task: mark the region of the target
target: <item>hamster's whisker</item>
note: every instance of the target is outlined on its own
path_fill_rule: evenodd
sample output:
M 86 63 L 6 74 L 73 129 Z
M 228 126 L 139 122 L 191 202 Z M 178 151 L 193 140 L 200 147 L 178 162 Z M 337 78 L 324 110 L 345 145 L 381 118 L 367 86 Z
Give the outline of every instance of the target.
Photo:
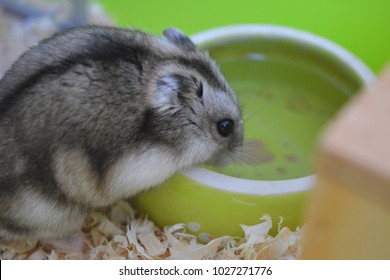
M 234 164 L 245 165 L 254 165 L 263 164 L 269 162 L 273 157 L 271 153 L 265 149 L 264 145 L 258 141 L 252 140 L 245 140 L 243 144 L 240 148 L 229 154 L 229 156 Z

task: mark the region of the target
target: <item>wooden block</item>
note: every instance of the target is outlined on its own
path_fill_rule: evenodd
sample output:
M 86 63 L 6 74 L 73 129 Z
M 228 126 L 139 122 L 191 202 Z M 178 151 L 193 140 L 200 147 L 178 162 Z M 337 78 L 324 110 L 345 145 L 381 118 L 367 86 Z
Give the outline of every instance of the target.
M 308 210 L 308 226 L 304 243 L 303 259 L 390 259 L 390 66 L 372 88 L 355 97 L 329 126 L 325 131 L 321 141 L 318 165 L 318 178 Z

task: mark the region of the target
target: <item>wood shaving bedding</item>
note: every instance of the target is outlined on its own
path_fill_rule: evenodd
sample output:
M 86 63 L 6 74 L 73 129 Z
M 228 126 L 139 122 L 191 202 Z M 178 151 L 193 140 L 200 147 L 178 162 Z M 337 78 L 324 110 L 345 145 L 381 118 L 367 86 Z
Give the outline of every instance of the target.
M 275 237 L 268 234 L 273 225 L 270 216 L 264 215 L 259 224 L 251 226 L 241 225 L 245 236 L 241 238 L 228 236 L 216 238 L 205 244 L 200 242 L 197 237 L 187 232 L 186 224 L 178 224 L 165 227 L 161 229 L 155 226 L 153 222 L 146 218 L 137 216 L 129 203 L 121 201 L 105 213 L 92 212 L 86 219 L 83 231 L 71 237 L 71 241 L 56 240 L 48 241 L 36 241 L 0 242 L 0 259 L 37 259 L 41 260 L 82 259 L 104 260 L 108 259 L 133 260 L 152 259 L 156 260 L 165 259 L 175 260 L 182 259 L 190 260 L 211 259 L 253 259 L 298 259 L 302 249 L 302 237 L 304 229 L 293 231 L 283 226 Z

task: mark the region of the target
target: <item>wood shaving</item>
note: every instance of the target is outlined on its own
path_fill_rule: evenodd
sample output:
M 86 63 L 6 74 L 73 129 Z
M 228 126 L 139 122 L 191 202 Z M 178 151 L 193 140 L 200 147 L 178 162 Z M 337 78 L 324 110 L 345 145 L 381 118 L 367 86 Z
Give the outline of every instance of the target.
M 139 260 L 148 259 L 158 260 L 163 259 L 177 260 L 230 259 L 297 259 L 302 251 L 301 241 L 304 229 L 291 230 L 286 227 L 282 227 L 278 234 L 274 237 L 268 234 L 272 227 L 271 216 L 265 215 L 259 220 L 259 224 L 251 226 L 241 225 L 245 236 L 241 238 L 226 236 L 216 238 L 204 245 L 197 237 L 187 232 L 186 224 L 179 224 L 168 226 L 163 229 L 156 227 L 153 222 L 146 218 L 136 216 L 129 203 L 121 201 L 105 213 L 92 212 L 87 218 L 82 232 L 68 238 L 54 241 L 32 240 L 26 241 L 0 242 L 0 259 L 37 259 L 41 260 L 60 259 L 89 259 L 98 260 L 115 259 L 124 260 L 135 259 Z

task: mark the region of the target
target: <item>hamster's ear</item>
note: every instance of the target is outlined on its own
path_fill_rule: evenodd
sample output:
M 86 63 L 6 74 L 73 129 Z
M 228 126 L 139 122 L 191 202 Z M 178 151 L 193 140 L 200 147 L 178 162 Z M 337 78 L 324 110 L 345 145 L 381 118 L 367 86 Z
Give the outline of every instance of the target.
M 163 31 L 164 36 L 171 42 L 175 45 L 179 47 L 185 48 L 189 50 L 196 50 L 196 46 L 195 45 L 181 30 L 174 28 L 168 28 Z

